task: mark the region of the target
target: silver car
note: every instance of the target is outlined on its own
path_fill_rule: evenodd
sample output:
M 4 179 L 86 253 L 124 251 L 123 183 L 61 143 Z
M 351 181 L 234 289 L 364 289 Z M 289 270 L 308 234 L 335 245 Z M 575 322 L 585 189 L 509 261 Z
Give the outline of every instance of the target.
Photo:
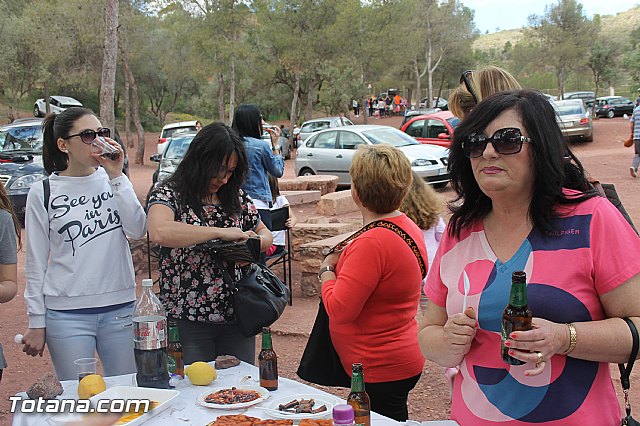
M 358 146 L 362 144 L 376 144 L 387 143 L 400 149 L 411 162 L 412 169 L 428 183 L 433 184 L 437 189 L 446 186 L 450 179 L 447 171 L 448 149 L 434 145 L 422 144 L 402 131 L 388 126 L 378 125 L 355 125 L 333 129 L 322 130 L 310 137 L 305 144 L 299 148 L 295 163 L 295 171 L 297 176 L 321 174 L 326 174 L 338 176 L 338 185 L 351 185 L 349 171 L 354 153 Z
M 298 145 L 299 146 L 305 142 L 311 135 L 318 131 L 330 128 L 353 125 L 353 122 L 346 118 L 337 116 L 339 117 L 327 117 L 309 120 L 303 123 L 297 137 Z
M 560 100 L 552 102 L 554 108 L 557 116 L 557 121 L 563 134 L 567 138 L 574 138 L 589 142 L 593 141 L 593 125 L 591 116 L 584 103 L 581 99 L 571 99 L 569 100 Z

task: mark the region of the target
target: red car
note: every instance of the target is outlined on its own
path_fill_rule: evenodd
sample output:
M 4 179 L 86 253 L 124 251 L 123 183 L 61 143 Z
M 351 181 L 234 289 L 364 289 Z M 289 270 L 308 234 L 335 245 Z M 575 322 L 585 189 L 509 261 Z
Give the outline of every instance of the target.
M 448 111 L 435 112 L 437 113 L 421 115 L 412 118 L 403 125 L 400 130 L 417 139 L 420 143 L 427 144 L 433 144 L 449 148 L 453 139 L 454 129 L 461 120 Z

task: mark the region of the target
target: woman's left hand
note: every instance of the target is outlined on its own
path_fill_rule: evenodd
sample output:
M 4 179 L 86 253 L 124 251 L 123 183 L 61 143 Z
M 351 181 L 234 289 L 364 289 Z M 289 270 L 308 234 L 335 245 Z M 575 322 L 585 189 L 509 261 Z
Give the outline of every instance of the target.
M 334 252 L 326 256 L 324 260 L 321 265 L 321 267 L 330 266 L 335 268 L 338 262 L 340 255 L 340 253 L 338 253 Z
M 124 153 L 120 145 L 114 140 L 110 138 L 104 138 L 106 142 L 110 145 L 114 147 L 118 150 L 118 156 L 114 159 L 102 155 L 98 153 L 91 153 L 91 156 L 96 159 L 105 170 L 110 180 L 114 179 L 122 175 L 122 172 L 124 160 Z
M 544 369 L 548 360 L 554 355 L 563 353 L 569 347 L 569 334 L 568 327 L 564 324 L 555 323 L 541 318 L 534 317 L 532 321 L 533 330 L 523 331 L 516 331 L 512 332 L 505 344 L 509 349 L 509 354 L 515 358 L 525 362 L 535 363 L 535 368 L 530 370 L 524 371 L 525 375 L 532 376 L 540 374 Z

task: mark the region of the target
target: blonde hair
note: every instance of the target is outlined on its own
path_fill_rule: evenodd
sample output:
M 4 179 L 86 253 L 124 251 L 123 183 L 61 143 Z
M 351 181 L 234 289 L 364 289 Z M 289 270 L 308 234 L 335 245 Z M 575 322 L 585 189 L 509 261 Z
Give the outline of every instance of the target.
M 414 172 L 412 174 L 413 179 L 410 187 L 399 208 L 399 210 L 406 214 L 420 229 L 425 230 L 429 229 L 437 224 L 443 205 L 442 200 L 433 188 L 425 183 L 423 179 Z
M 351 176 L 353 185 L 363 206 L 375 213 L 380 214 L 388 213 L 398 209 L 408 190 L 411 180 L 411 166 L 409 161 L 402 151 L 388 144 L 368 145 L 362 143 L 358 148 L 353 158 L 349 172 Z
M 456 89 L 451 93 L 448 103 L 450 111 L 456 116 L 463 119 L 477 103 L 481 102 L 485 98 L 496 93 L 504 91 L 521 89 L 521 86 L 512 74 L 500 67 L 490 65 L 478 70 L 474 71 L 466 77 L 477 99 L 473 99 L 464 82 Z

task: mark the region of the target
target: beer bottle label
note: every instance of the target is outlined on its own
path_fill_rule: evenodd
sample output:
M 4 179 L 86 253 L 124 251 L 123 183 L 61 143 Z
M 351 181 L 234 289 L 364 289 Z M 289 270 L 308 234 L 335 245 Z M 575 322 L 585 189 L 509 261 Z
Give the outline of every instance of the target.
M 170 375 L 175 373 L 176 369 L 177 363 L 174 357 L 170 356 L 168 356 L 167 359 L 167 368 L 168 372 Z
M 167 335 L 166 330 L 167 324 L 166 317 L 160 316 L 143 316 L 133 318 L 134 349 L 143 350 L 151 350 L 165 348 L 167 347 Z

